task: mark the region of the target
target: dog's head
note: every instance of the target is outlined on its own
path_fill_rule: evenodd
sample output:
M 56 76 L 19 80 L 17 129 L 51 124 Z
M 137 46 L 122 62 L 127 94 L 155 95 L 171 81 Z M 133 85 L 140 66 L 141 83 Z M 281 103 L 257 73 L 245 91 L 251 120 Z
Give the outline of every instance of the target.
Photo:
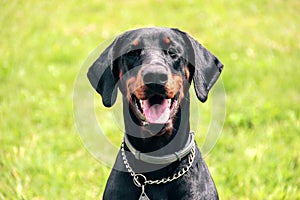
M 223 68 L 222 63 L 211 53 L 195 40 L 187 34 L 176 29 L 162 28 L 144 28 L 126 32 L 116 38 L 113 42 L 100 56 L 89 69 L 88 73 L 88 77 L 92 85 L 102 97 L 103 104 L 107 107 L 111 106 L 115 103 L 117 94 L 116 86 L 118 87 L 126 99 L 130 106 L 130 111 L 135 122 L 142 126 L 146 124 L 167 124 L 172 123 L 177 113 L 182 102 L 187 95 L 189 86 L 193 80 L 194 86 L 198 99 L 203 102 L 207 99 L 208 92 L 218 78 Z

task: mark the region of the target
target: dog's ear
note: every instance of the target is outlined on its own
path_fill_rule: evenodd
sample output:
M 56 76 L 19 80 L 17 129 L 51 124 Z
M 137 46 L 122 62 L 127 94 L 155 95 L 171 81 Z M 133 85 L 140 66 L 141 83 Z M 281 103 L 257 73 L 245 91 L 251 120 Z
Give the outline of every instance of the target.
M 217 57 L 215 56 L 204 47 L 197 41 L 187 34 L 177 29 L 174 29 L 184 35 L 185 42 L 187 42 L 188 49 L 189 55 L 189 62 L 194 69 L 193 79 L 195 91 L 198 98 L 201 102 L 205 102 L 207 99 L 209 91 L 217 80 L 221 73 L 223 69 L 223 64 L 219 61 Z
M 215 56 L 198 42 L 190 36 L 188 34 L 188 37 L 191 43 L 194 53 L 194 63 L 191 64 L 194 66 L 195 70 L 193 77 L 194 87 L 198 98 L 201 102 L 205 102 L 207 99 L 209 90 L 210 90 L 219 77 L 223 69 L 224 65 L 220 62 L 216 56 Z
M 90 82 L 93 87 L 102 97 L 103 106 L 110 107 L 115 103 L 117 96 L 117 89 L 114 87 L 117 87 L 117 83 L 118 79 L 115 77 L 113 72 L 114 68 L 114 64 L 116 61 L 115 54 L 117 41 L 118 39 L 117 37 L 102 53 L 99 57 L 92 65 L 89 69 L 87 75 L 88 78 Z

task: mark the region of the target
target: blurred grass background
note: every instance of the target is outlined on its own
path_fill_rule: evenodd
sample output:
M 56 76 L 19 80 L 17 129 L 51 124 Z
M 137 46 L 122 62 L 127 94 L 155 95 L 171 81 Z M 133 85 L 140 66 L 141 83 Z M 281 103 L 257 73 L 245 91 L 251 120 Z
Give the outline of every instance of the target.
M 94 0 L 89 1 L 71 0 L 60 1 L 14 0 L 0 0 L 0 165 L 0 199 L 101 199 L 105 183 L 110 169 L 98 163 L 84 148 L 74 125 L 72 106 L 73 83 L 82 64 L 92 50 L 100 43 L 126 30 L 140 27 L 155 26 L 175 27 L 188 32 L 216 55 L 226 65 L 222 77 L 226 92 L 226 118 L 222 134 L 213 151 L 205 158 L 218 189 L 221 199 L 300 199 L 300 105 L 300 80 L 299 56 L 300 52 L 300 0 L 264 0 L 244 1 L 240 0 L 198 1 L 161 1 L 157 0 L 147 1 L 119 0 L 98 2 Z

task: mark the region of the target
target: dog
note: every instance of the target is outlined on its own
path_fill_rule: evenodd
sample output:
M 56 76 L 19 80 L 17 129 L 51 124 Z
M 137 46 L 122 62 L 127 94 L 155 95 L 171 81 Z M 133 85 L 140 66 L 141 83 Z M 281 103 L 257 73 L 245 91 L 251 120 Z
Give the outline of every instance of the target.
M 120 35 L 103 51 L 99 57 L 90 67 L 87 74 L 89 80 L 94 89 L 101 95 L 104 106 L 111 107 L 116 101 L 118 88 L 122 95 L 124 122 L 125 128 L 124 139 L 112 170 L 107 182 L 103 197 L 104 200 L 133 200 L 138 199 L 177 200 L 218 199 L 217 189 L 197 146 L 189 125 L 190 110 L 189 89 L 192 82 L 198 99 L 202 102 L 206 101 L 210 90 L 222 72 L 223 64 L 210 52 L 188 34 L 175 28 L 152 27 L 133 30 L 128 31 Z

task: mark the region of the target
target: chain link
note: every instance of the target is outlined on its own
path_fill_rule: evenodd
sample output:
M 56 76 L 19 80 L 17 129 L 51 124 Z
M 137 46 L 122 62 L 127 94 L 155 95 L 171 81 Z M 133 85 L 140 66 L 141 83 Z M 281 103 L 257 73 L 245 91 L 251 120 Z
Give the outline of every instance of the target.
M 193 163 L 193 162 L 195 158 L 195 143 L 194 143 L 188 158 L 188 164 L 179 171 L 172 176 L 166 177 L 168 178 L 163 178 L 159 180 L 147 180 L 145 176 L 141 174 L 136 174 L 130 166 L 124 151 L 124 142 L 123 140 L 121 147 L 121 151 L 124 164 L 128 171 L 131 175 L 134 178 L 138 176 L 143 176 L 145 179 L 145 184 L 158 184 L 171 182 L 174 180 L 178 179 L 183 176 L 186 172 L 188 172 Z

